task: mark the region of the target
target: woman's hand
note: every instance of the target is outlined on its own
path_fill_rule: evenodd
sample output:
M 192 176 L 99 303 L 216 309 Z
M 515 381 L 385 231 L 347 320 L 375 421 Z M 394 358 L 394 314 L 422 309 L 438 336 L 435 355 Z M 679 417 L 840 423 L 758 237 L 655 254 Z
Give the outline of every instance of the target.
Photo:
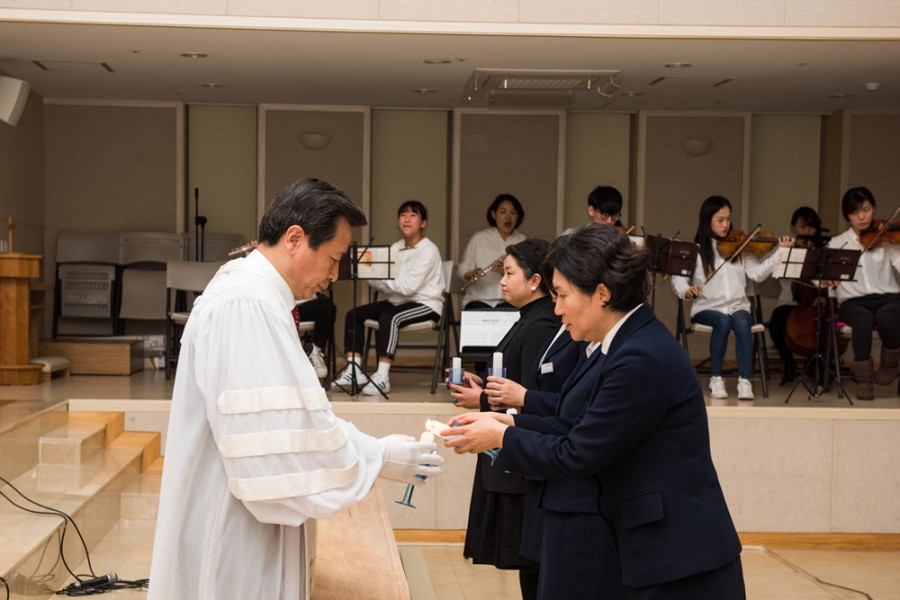
M 792 246 L 795 240 L 789 236 L 782 236 L 779 240 L 779 247 L 783 248 Z
M 453 402 L 460 407 L 470 409 L 479 409 L 481 405 L 480 397 L 483 390 L 481 386 L 482 381 L 478 376 L 466 372 L 464 376 L 462 385 L 452 384 L 447 379 L 447 385 L 450 391 L 450 396 Z
M 512 415 L 493 413 L 465 413 L 452 419 L 447 425 L 459 422 L 460 426 L 450 428 L 438 434 L 443 438 L 453 437 L 445 441 L 444 446 L 453 449 L 457 454 L 470 453 L 479 453 L 489 449 L 502 447 L 503 436 L 507 428 L 512 425 Z
M 691 286 L 685 293 L 684 296 L 685 299 L 692 299 L 698 297 L 700 294 L 702 289 L 702 285 Z
M 463 278 L 467 281 L 476 281 L 481 278 L 486 274 L 485 270 L 481 268 L 476 268 L 467 272 Z
M 496 260 L 490 265 L 489 270 L 500 274 L 504 274 L 504 260 L 501 258 Z
M 493 407 L 499 409 L 503 409 L 512 407 L 519 408 L 523 406 L 526 390 L 523 386 L 516 382 L 502 377 L 488 376 L 485 390 L 489 404 Z

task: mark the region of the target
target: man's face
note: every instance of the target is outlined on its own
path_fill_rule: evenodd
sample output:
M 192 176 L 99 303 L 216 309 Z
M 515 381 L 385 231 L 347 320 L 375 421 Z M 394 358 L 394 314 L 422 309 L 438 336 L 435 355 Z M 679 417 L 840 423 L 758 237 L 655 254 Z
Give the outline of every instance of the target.
M 350 226 L 345 219 L 340 219 L 334 238 L 313 250 L 309 247 L 308 238 L 302 228 L 296 226 L 289 229 L 287 244 L 290 255 L 291 275 L 287 280 L 296 299 L 309 299 L 317 292 L 326 290 L 331 282 L 337 279 L 340 260 L 347 250 L 352 238 Z
M 589 216 L 594 224 L 613 226 L 621 216 L 621 212 L 617 214 L 608 214 L 600 211 L 589 205 L 588 210 Z

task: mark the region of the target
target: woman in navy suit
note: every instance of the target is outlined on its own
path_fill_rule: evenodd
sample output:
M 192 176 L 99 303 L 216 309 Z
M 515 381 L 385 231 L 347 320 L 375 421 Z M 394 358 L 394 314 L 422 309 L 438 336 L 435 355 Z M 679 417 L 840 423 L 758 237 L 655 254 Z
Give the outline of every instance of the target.
M 518 569 L 523 598 L 529 600 L 537 597 L 538 569 L 536 562 L 521 554 L 520 548 L 527 481 L 520 475 L 510 475 L 500 464 L 493 464 L 488 456 L 478 456 L 470 504 L 465 543 L 463 553 L 476 564 L 490 564 L 502 569 Z M 536 383 L 533 367 L 543 343 L 561 326 L 559 319 L 555 314 L 547 283 L 539 270 L 549 245 L 545 240 L 532 238 L 507 247 L 501 286 L 505 300 L 520 310 L 520 317 L 494 350 L 503 354 L 503 364 L 509 379 L 522 382 L 526 387 L 535 387 Z M 451 396 L 460 407 L 489 411 L 493 408 L 479 378 L 467 373 L 464 385 L 448 384 Z
M 575 340 L 590 340 L 597 377 L 589 392 L 571 387 L 562 393 L 559 417 L 530 419 L 523 415 L 468 413 L 454 419 L 464 426 L 443 433 L 463 436 L 445 444 L 462 454 L 500 446 L 507 470 L 545 479 L 544 501 L 545 517 L 558 480 L 598 480 L 602 493 L 587 488 L 579 499 L 585 508 L 598 502 L 602 513 L 612 525 L 624 584 L 629 598 L 739 599 L 745 597 L 740 555 L 741 547 L 711 459 L 706 408 L 698 376 L 677 341 L 645 305 L 647 254 L 633 246 L 627 236 L 612 228 L 587 226 L 555 241 L 547 260 L 554 269 L 553 284 L 558 294 L 556 310 Z M 575 527 L 568 532 L 577 543 L 560 543 L 555 549 L 561 564 L 594 559 L 577 553 L 586 543 Z M 590 398 L 582 416 L 562 414 L 569 397 L 583 394 Z M 580 519 L 559 514 L 558 526 Z M 544 562 L 542 576 L 553 567 Z

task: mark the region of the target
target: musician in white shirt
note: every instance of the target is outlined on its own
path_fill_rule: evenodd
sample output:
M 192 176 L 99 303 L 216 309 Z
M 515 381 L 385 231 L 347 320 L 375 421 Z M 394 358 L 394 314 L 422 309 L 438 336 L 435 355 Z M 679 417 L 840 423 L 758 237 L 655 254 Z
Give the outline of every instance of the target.
M 887 385 L 896 380 L 900 355 L 900 282 L 897 277 L 900 270 L 900 247 L 895 242 L 872 246 L 862 254 L 854 281 L 831 282 L 839 304 L 839 316 L 852 328 L 851 341 L 854 357 L 854 375 L 857 381 L 857 397 L 861 400 L 874 400 L 874 384 Z M 859 236 L 873 225 L 876 202 L 871 191 L 863 186 L 848 189 L 842 200 L 842 214 L 851 227 L 830 241 L 827 247 L 864 250 Z M 882 343 L 881 362 L 876 372 L 871 354 L 873 330 L 876 326 Z
M 467 283 L 462 304 L 463 309 L 492 308 L 505 303 L 499 284 L 503 274 L 503 261 L 506 255 L 506 248 L 525 240 L 526 236 L 518 231 L 518 227 L 524 222 L 525 211 L 517 198 L 510 194 L 499 194 L 488 208 L 486 217 L 489 227 L 475 233 L 469 240 L 458 268 L 458 274 Z
M 148 594 L 149 600 L 191 599 L 244 600 L 248 598 L 299 599 L 308 598 L 306 538 L 313 519 L 329 517 L 366 497 L 377 476 L 413 483 L 421 481 L 414 476 L 438 474 L 442 460 L 431 443 L 421 443 L 408 436 L 370 437 L 336 416 L 301 345 L 292 313 L 296 302 L 328 287 L 351 240 L 351 227 L 366 224 L 365 215 L 337 189 L 324 182 L 303 179 L 280 192 L 261 221 L 257 250 L 222 267 L 195 303 L 183 335 L 173 395 Z

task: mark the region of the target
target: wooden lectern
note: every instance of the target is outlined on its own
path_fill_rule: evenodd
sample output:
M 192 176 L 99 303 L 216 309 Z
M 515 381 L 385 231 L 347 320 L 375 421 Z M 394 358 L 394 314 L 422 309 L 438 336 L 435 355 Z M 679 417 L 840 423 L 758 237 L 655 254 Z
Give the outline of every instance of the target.
M 41 256 L 14 252 L 0 253 L 0 385 L 27 385 L 40 383 L 41 366 L 29 364 L 30 355 L 29 348 L 31 309 L 30 279 L 39 277 Z

